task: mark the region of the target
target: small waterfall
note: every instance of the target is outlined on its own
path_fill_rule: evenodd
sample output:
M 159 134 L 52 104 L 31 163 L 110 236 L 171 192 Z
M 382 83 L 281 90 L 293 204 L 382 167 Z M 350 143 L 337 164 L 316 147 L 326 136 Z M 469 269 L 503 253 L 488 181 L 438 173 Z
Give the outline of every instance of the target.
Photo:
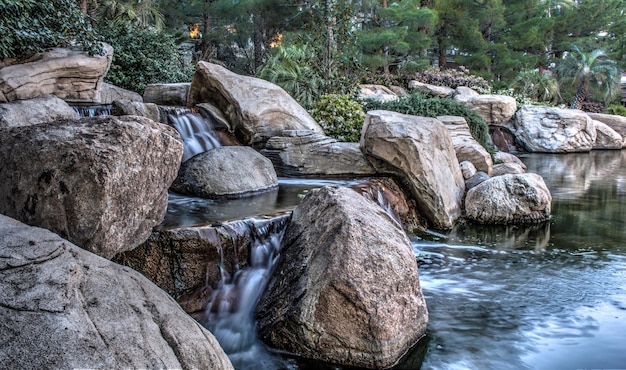
M 211 117 L 205 117 L 198 113 L 186 108 L 182 108 L 160 107 L 162 117 L 166 120 L 164 123 L 168 124 L 174 127 L 180 134 L 184 144 L 184 151 L 182 161 L 183 162 L 196 155 L 205 151 L 222 146 L 217 136 Z
M 81 117 L 91 117 L 107 115 L 111 115 L 112 105 L 96 105 L 92 106 L 72 106 L 73 110 Z
M 237 270 L 231 277 L 224 275 L 219 287 L 213 291 L 207 306 L 207 321 L 204 325 L 211 331 L 229 357 L 235 368 L 242 369 L 247 367 L 251 369 L 262 368 L 277 368 L 277 362 L 284 361 L 279 358 L 270 354 L 257 337 L 254 311 L 259 300 L 265 289 L 271 275 L 271 271 L 277 260 L 287 220 L 285 218 L 280 224 L 267 225 L 258 229 L 254 230 L 254 240 L 251 247 L 248 266 Z

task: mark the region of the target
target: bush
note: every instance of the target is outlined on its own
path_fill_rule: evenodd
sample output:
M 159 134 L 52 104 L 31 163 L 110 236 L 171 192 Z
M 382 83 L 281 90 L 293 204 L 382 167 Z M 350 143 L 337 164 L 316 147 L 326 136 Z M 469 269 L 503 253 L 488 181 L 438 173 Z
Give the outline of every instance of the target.
M 532 101 L 555 103 L 560 99 L 559 85 L 556 79 L 549 73 L 540 72 L 535 70 L 527 70 L 519 73 L 512 83 L 511 87 L 518 93 Z
M 112 63 L 105 80 L 112 84 L 142 94 L 147 84 L 160 83 L 190 82 L 193 72 L 193 66 L 183 65 L 183 59 L 182 54 L 178 47 L 175 37 L 169 33 L 151 28 L 135 28 L 121 27 L 111 24 L 101 26 L 98 31 L 102 34 L 105 40 L 113 46 L 114 52 Z
M 454 89 L 460 86 L 465 86 L 483 92 L 488 92 L 492 89 L 488 82 L 484 78 L 470 74 L 468 69 L 462 66 L 460 66 L 458 70 L 452 69 L 442 71 L 436 68 L 432 68 L 415 74 L 417 80 L 423 83 L 440 86 L 446 86 Z
M 102 49 L 88 19 L 85 18 L 78 8 L 75 0 L 49 0 L 45 1 L 25 0 L 1 0 L 0 5 L 0 54 L 0 59 L 11 58 L 18 58 L 47 50 L 53 47 L 78 47 L 92 54 L 100 54 Z
M 612 105 L 608 107 L 605 112 L 607 114 L 615 115 L 626 116 L 626 107 L 625 107 L 621 105 Z
M 352 142 L 358 142 L 359 140 L 365 117 L 365 114 L 361 106 L 358 102 L 351 100 L 349 95 L 326 94 L 321 96 L 320 100 L 316 102 L 311 112 L 312 117 L 318 122 L 328 136 L 335 138 L 341 141 Z
M 488 126 L 480 116 L 465 105 L 450 99 L 431 97 L 421 93 L 412 93 L 408 96 L 402 97 L 395 101 L 382 102 L 371 100 L 364 100 L 362 104 L 365 110 L 387 110 L 412 115 L 428 117 L 434 117 L 447 115 L 464 117 L 469 125 L 472 136 L 486 149 L 491 153 L 495 153 L 495 149 L 490 145 L 489 131 Z

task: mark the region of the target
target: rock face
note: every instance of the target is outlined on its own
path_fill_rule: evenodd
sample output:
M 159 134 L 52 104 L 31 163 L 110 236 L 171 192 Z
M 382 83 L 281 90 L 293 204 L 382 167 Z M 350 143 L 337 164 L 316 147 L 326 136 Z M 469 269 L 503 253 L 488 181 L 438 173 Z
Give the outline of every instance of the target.
M 30 368 L 49 369 L 94 368 L 173 368 L 232 369 L 230 362 L 211 333 L 183 312 L 173 299 L 137 272 L 113 263 L 79 248 L 47 230 L 28 226 L 0 214 L 0 288 L 3 292 L 0 298 L 0 362 L 5 368 L 20 369 Z
M 493 166 L 493 162 L 490 153 L 475 140 L 471 134 L 469 126 L 464 117 L 450 116 L 440 116 L 436 118 L 441 121 L 449 131 L 453 143 L 456 156 L 459 162 L 468 161 L 474 164 L 477 170 L 490 174 Z
M 305 131 L 285 130 L 279 136 L 275 136 L 268 140 L 265 147 L 260 153 L 271 159 L 279 176 L 367 176 L 376 174 L 376 171 L 366 159 L 359 147 L 358 143 L 337 142 L 336 140 L 321 134 L 315 133 L 309 130 Z
M 461 214 L 461 203 L 465 189 L 464 180 L 449 132 L 441 122 L 436 119 L 406 115 L 387 111 L 371 111 L 367 114 L 360 142 L 361 150 L 380 173 L 389 173 L 400 177 L 410 191 L 415 200 L 420 214 L 424 215 L 435 228 L 450 229 Z
M 187 106 L 187 98 L 191 84 L 192 83 L 172 83 L 170 84 L 150 84 L 146 86 L 143 96 L 143 101 L 146 103 L 153 103 L 158 105 L 173 106 Z
M 194 195 L 206 198 L 237 197 L 269 190 L 278 186 L 277 176 L 271 161 L 249 147 L 241 146 L 226 146 L 212 149 L 191 158 L 182 164 L 178 176 L 172 185 L 173 190 L 182 194 Z
M 449 98 L 453 96 L 455 92 L 455 90 L 449 87 L 444 86 L 440 86 L 423 83 L 414 80 L 409 82 L 409 89 L 419 91 L 427 94 L 433 96 L 444 98 Z
M 0 104 L 0 128 L 26 126 L 52 122 L 61 119 L 77 119 L 78 115 L 66 102 L 52 95 L 46 95 L 28 100 L 22 100 L 4 104 Z
M 206 102 L 214 104 L 226 115 L 234 130 L 235 135 L 240 142 L 258 147 L 262 147 L 269 138 L 279 135 L 282 130 L 311 130 L 317 133 L 323 134 L 323 130 L 311 116 L 290 96 L 280 87 L 267 81 L 257 78 L 238 75 L 220 66 L 204 62 L 198 62 L 190 88 L 188 106 Z
M 463 94 L 459 95 L 455 95 L 454 99 L 465 104 L 485 120 L 489 124 L 507 123 L 515 114 L 517 109 L 517 104 L 515 98 L 503 95 L 468 95 Z
M 597 134 L 592 119 L 582 111 L 578 110 L 526 105 L 521 108 L 516 115 L 513 130 L 518 141 L 522 143 L 529 152 L 546 152 L 555 153 L 582 152 L 591 150 L 595 144 Z
M 109 45 L 103 44 L 104 56 L 90 56 L 84 52 L 60 48 L 54 48 L 50 51 L 39 54 L 24 63 L 11 65 L 0 69 L 0 103 L 30 99 L 47 94 L 51 94 L 67 101 L 101 103 L 100 89 L 111 62 L 114 49 Z
M 465 202 L 466 214 L 467 218 L 476 222 L 487 224 L 531 223 L 545 220 L 550 216 L 552 197 L 542 177 L 533 173 L 511 174 L 491 178 L 470 189 L 467 193 Z
M 602 122 L 608 126 L 624 138 L 623 148 L 626 148 L 626 117 L 615 115 L 604 114 L 598 113 L 587 113 L 592 119 L 598 121 Z
M 182 153 L 182 146 L 179 135 L 174 129 L 145 118 L 133 116 L 115 117 L 110 116 L 69 121 L 58 121 L 52 124 L 0 129 L 0 178 L 4 179 L 0 184 L 0 212 L 23 222 L 48 229 L 82 247 L 106 258 L 110 258 L 119 252 L 132 249 L 149 237 L 152 228 L 162 221 L 166 210 L 168 195 L 167 190 L 176 175 Z
M 142 96 L 135 92 L 121 88 L 117 86 L 110 84 L 106 83 L 102 83 L 100 91 L 100 104 L 111 104 L 115 101 L 120 100 L 142 103 L 143 101 Z
M 596 129 L 597 136 L 596 137 L 596 141 L 593 149 L 622 149 L 624 142 L 624 138 L 618 133 L 606 124 L 600 121 L 593 120 L 593 123 Z
M 381 85 L 367 84 L 360 84 L 359 87 L 359 92 L 358 97 L 362 99 L 369 99 L 383 102 L 394 101 L 398 99 L 398 95 L 393 91 L 385 86 Z
M 159 109 L 157 105 L 152 103 L 145 103 L 127 100 L 115 100 L 112 105 L 112 114 L 118 116 L 128 115 L 132 115 L 144 117 L 148 118 L 156 122 L 160 122 L 160 114 Z
M 272 347 L 308 358 L 357 367 L 372 368 L 386 368 L 391 366 L 424 335 L 428 317 L 426 305 L 420 287 L 416 262 L 408 238 L 398 225 L 382 208 L 348 188 L 326 187 L 311 191 L 294 211 L 286 232 L 280 257 L 268 287 L 257 308 L 257 327 L 260 338 Z

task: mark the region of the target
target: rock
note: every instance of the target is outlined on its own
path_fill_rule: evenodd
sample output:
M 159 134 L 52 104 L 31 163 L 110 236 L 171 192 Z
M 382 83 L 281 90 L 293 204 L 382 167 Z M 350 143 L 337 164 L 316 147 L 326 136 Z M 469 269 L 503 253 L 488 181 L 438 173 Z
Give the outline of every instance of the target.
M 230 362 L 211 333 L 183 312 L 173 299 L 137 272 L 111 262 L 79 248 L 49 231 L 25 225 L 0 214 L 0 288 L 3 292 L 0 298 L 0 330 L 2 334 L 0 341 L 0 362 L 4 368 L 20 369 L 135 368 L 167 368 L 232 369 Z
M 473 221 L 485 224 L 504 224 L 540 222 L 548 219 L 551 212 L 551 203 L 552 197 L 541 176 L 533 173 L 511 174 L 491 178 L 470 189 L 467 193 L 465 201 L 466 217 Z
M 212 149 L 191 158 L 182 164 L 177 178 L 171 186 L 172 190 L 184 194 L 208 198 L 231 197 L 239 197 L 270 190 L 278 186 L 277 176 L 271 161 L 260 154 L 252 148 L 243 146 L 226 146 Z
M 459 163 L 464 179 L 466 180 L 470 178 L 476 174 L 477 170 L 475 166 L 471 162 L 467 161 L 463 161 Z
M 52 95 L 45 95 L 32 99 L 15 101 L 10 103 L 0 104 L 0 128 L 26 126 L 52 122 L 61 119 L 77 119 L 78 115 L 66 102 Z
M 596 141 L 593 149 L 622 149 L 624 142 L 624 138 L 618 133 L 610 127 L 603 122 L 594 120 L 593 123 L 596 129 L 597 136 L 596 137 Z
M 492 144 L 499 150 L 505 152 L 516 152 L 521 150 L 517 147 L 515 135 L 512 133 L 510 128 L 502 126 L 494 125 L 489 125 L 489 132 L 491 139 Z
M 362 368 L 387 368 L 393 366 L 425 333 L 428 317 L 426 305 L 420 288 L 416 261 L 409 240 L 397 223 L 382 208 L 348 188 L 326 187 L 311 191 L 294 211 L 286 231 L 280 257 L 268 286 L 257 307 L 257 327 L 260 338 L 270 346 L 302 357 Z
M 220 66 L 201 61 L 197 65 L 190 89 L 188 105 L 193 105 L 206 102 L 214 104 L 225 114 L 232 126 L 236 136 L 241 143 L 261 148 L 269 138 L 280 135 L 283 130 L 311 130 L 317 133 L 323 134 L 323 130 L 311 116 L 286 92 L 278 86 L 267 81 L 252 77 L 238 75 Z
M 459 162 L 466 161 L 473 163 L 477 170 L 490 174 L 493 166 L 493 162 L 490 153 L 477 141 L 473 138 L 468 124 L 464 117 L 452 116 L 438 116 L 437 119 L 442 122 L 449 131 L 453 143 L 456 156 Z
M 454 95 L 469 96 L 476 96 L 481 94 L 469 87 L 463 86 L 458 86 L 455 90 Z
M 170 83 L 168 84 L 150 84 L 146 86 L 143 95 L 143 101 L 146 103 L 153 103 L 158 105 L 171 106 L 187 106 L 187 99 L 190 89 L 191 83 Z
M 471 177 L 466 181 L 466 189 L 468 190 L 472 188 L 489 179 L 491 179 L 489 175 L 483 172 L 477 172 Z
M 38 54 L 23 63 L 10 65 L 0 69 L 0 103 L 5 103 L 10 101 L 31 99 L 42 95 L 51 94 L 64 100 L 79 103 L 101 103 L 101 88 L 112 59 L 113 49 L 110 45 L 103 43 L 104 56 L 90 56 L 85 52 L 70 49 L 54 48 L 49 51 Z
M 152 103 L 145 103 L 133 101 L 125 100 L 115 100 L 112 105 L 112 114 L 117 116 L 132 115 L 144 117 L 148 118 L 156 122 L 160 122 L 160 114 L 159 109 L 157 105 Z
M 454 100 L 465 104 L 485 120 L 489 124 L 506 123 L 514 117 L 517 109 L 517 104 L 515 98 L 503 95 L 490 95 L 486 94 L 476 95 L 469 95 L 462 94 L 458 95 L 455 95 Z
M 101 96 L 100 103 L 108 105 L 113 103 L 114 101 L 121 100 L 142 103 L 143 101 L 142 96 L 136 92 L 127 90 L 111 84 L 103 83 L 100 92 Z
M 359 89 L 358 98 L 363 99 L 368 99 L 383 102 L 394 101 L 398 99 L 398 95 L 393 91 L 385 86 L 381 85 L 367 84 L 360 84 Z
M 503 163 L 494 165 L 493 170 L 491 175 L 494 177 L 497 176 L 501 176 L 507 174 L 518 174 L 525 173 L 525 167 L 517 163 L 510 162 L 508 163 Z
M 626 117 L 617 115 L 613 115 L 597 113 L 590 113 L 589 111 L 588 115 L 594 120 L 602 122 L 607 125 L 624 138 L 623 148 L 626 148 Z
M 525 105 L 517 112 L 514 124 L 514 131 L 517 139 L 529 152 L 538 152 L 561 153 L 590 151 L 595 144 L 597 133 L 592 120 L 584 111 L 542 106 Z
M 423 83 L 415 80 L 410 81 L 408 86 L 410 90 L 422 92 L 427 94 L 433 96 L 444 98 L 449 98 L 453 96 L 455 90 L 449 87 L 444 86 L 440 86 Z
M 59 121 L 44 125 L 0 129 L 0 178 L 4 179 L 0 184 L 0 212 L 28 224 L 46 228 L 82 247 L 106 258 L 110 258 L 120 252 L 132 249 L 148 238 L 153 227 L 162 222 L 167 206 L 168 188 L 176 175 L 182 153 L 182 145 L 179 135 L 174 129 L 142 117 L 130 116 L 119 117 L 106 116 L 69 121 Z
M 456 157 L 450 133 L 438 119 L 406 115 L 394 112 L 377 110 L 368 112 L 366 118 L 362 133 L 360 145 L 363 152 L 379 173 L 389 173 L 400 177 L 415 200 L 419 211 L 435 228 L 450 229 L 461 214 L 461 203 L 465 188 L 463 176 Z
M 308 130 L 307 131 L 285 130 L 279 136 L 275 136 L 268 140 L 265 147 L 267 147 L 260 152 L 272 161 L 279 176 L 297 177 L 302 176 L 368 176 L 376 174 L 376 171 L 366 159 L 359 147 L 359 143 L 338 142 L 334 139 Z
M 495 153 L 493 157 L 494 161 L 496 164 L 505 163 L 515 163 L 519 165 L 525 172 L 527 168 L 525 164 L 516 156 L 510 153 L 500 151 Z
M 394 85 L 389 86 L 389 88 L 391 91 L 399 97 L 404 97 L 409 95 L 409 93 L 403 87 Z

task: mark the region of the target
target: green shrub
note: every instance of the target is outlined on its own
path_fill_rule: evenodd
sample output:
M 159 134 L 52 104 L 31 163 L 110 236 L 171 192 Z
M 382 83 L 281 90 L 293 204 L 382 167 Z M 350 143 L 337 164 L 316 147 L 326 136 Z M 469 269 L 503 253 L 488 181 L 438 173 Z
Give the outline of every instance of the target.
M 362 103 L 364 110 L 387 110 L 407 114 L 426 117 L 434 117 L 447 115 L 464 117 L 469 125 L 472 136 L 485 148 L 491 153 L 496 151 L 490 144 L 489 132 L 488 125 L 480 116 L 465 105 L 450 99 L 431 97 L 421 93 L 411 93 L 409 96 L 402 97 L 395 101 L 383 102 L 371 100 L 364 100 Z
M 612 105 L 608 107 L 605 112 L 607 114 L 615 115 L 626 116 L 626 107 L 625 107 L 621 105 Z
M 527 70 L 519 73 L 512 83 L 511 87 L 513 88 L 515 92 L 532 101 L 553 103 L 553 104 L 560 100 L 560 96 L 559 85 L 557 81 L 551 74 L 541 72 L 534 70 Z
M 440 70 L 436 68 L 432 68 L 415 74 L 415 79 L 423 83 L 440 86 L 446 86 L 454 89 L 460 86 L 465 86 L 483 92 L 487 92 L 491 91 L 491 87 L 488 82 L 484 78 L 470 74 L 468 69 L 462 66 L 457 69 Z
M 182 53 L 179 49 L 175 36 L 163 31 L 152 28 L 137 28 L 119 27 L 112 23 L 100 27 L 98 30 L 102 35 L 106 42 L 113 46 L 114 50 L 112 63 L 105 80 L 112 84 L 142 94 L 147 84 L 158 83 L 190 82 L 193 72 L 193 66 L 183 65 Z
M 78 47 L 82 50 L 86 50 L 91 54 L 100 54 L 102 49 L 88 19 L 83 16 L 74 0 L 49 0 L 45 1 L 25 0 L 0 0 L 0 59 L 11 58 L 18 58 L 47 50 L 53 47 Z
M 328 136 L 335 138 L 341 141 L 352 142 L 358 142 L 359 140 L 365 117 L 365 114 L 361 106 L 358 102 L 351 100 L 349 95 L 326 94 L 321 96 L 320 100 L 315 103 L 311 113 L 312 117 L 318 122 Z

